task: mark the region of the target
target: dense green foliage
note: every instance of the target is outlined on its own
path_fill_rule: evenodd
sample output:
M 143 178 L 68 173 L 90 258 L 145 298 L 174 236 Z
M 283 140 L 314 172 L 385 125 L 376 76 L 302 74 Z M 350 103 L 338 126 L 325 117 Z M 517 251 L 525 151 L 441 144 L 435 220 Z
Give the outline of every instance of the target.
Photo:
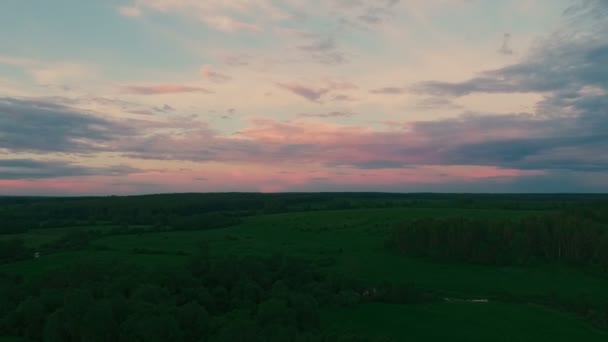
M 529 264 L 539 262 L 561 262 L 584 266 L 597 266 L 608 272 L 608 227 L 602 223 L 570 215 L 555 215 L 531 216 L 516 220 L 491 221 L 468 218 L 421 219 L 401 224 L 395 230 L 389 242 L 406 255 L 418 257 L 429 257 L 440 260 L 469 262 L 493 265 Z
M 152 272 L 120 264 L 77 264 L 24 281 L 19 278 L 3 275 L 0 290 L 0 334 L 23 336 L 33 341 L 302 341 L 356 341 L 340 335 L 323 333 L 320 328 L 320 309 L 326 307 L 352 307 L 364 301 L 374 301 L 396 303 L 417 303 L 431 301 L 432 297 L 412 287 L 396 286 L 371 287 L 345 278 L 328 276 L 295 259 L 278 256 L 263 259 L 209 259 L 205 248 L 201 248 L 185 268 Z

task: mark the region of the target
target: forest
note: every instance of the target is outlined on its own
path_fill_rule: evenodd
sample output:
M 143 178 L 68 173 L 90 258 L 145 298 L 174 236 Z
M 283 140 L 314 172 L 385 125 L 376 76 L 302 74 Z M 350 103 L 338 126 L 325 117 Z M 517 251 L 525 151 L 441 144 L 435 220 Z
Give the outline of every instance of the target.
M 557 341 L 608 339 L 608 195 L 513 195 L 337 193 L 301 193 L 279 194 L 229 193 L 225 194 L 175 194 L 123 197 L 58 198 L 30 197 L 0 197 L 0 341 L 262 341 L 365 341 L 450 340 L 459 341 L 510 340 L 535 341 L 545 336 Z M 496 329 L 507 329 L 505 321 L 512 322 L 507 335 L 496 337 Z M 486 329 L 472 329 L 471 319 L 483 323 Z M 559 327 L 546 332 L 545 326 Z

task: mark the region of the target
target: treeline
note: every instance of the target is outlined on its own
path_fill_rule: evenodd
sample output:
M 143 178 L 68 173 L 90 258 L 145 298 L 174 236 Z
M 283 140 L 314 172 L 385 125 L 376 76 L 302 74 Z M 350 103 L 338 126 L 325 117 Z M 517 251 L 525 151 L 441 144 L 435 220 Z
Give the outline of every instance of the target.
M 170 271 L 150 271 L 120 264 L 80 264 L 25 280 L 12 276 L 0 275 L 0 336 L 21 336 L 32 341 L 198 341 L 230 342 L 239 341 L 390 341 L 390 339 L 370 339 L 324 332 L 319 311 L 329 307 L 349 307 L 364 301 L 382 301 L 410 303 L 432 300 L 430 296 L 410 286 L 385 286 L 372 287 L 348 279 L 322 274 L 301 261 L 278 256 L 260 259 L 229 259 L 213 260 L 207 257 L 204 247 L 187 267 Z
M 496 266 L 560 263 L 583 268 L 590 271 L 608 274 L 608 226 L 604 223 L 570 214 L 558 214 L 526 217 L 521 219 L 505 221 L 465 218 L 421 219 L 397 225 L 385 245 L 411 257 L 422 257 L 444 262 L 462 262 Z M 579 298 L 561 298 L 551 294 L 529 297 L 504 294 L 495 296 L 495 300 L 530 303 L 534 303 L 577 314 L 602 329 L 608 329 L 608 307 L 604 304 L 595 302 L 591 298 L 583 296 Z
M 540 262 L 556 262 L 595 267 L 608 272 L 608 228 L 604 223 L 572 215 L 561 214 L 530 216 L 515 220 L 484 220 L 469 218 L 420 219 L 398 225 L 394 230 L 387 244 L 406 255 L 416 257 L 427 257 L 438 260 L 475 263 L 490 265 L 522 265 Z
M 483 195 L 461 194 L 409 194 L 387 193 L 289 193 L 271 194 L 249 193 L 212 193 L 210 194 L 170 194 L 120 197 L 46 198 L 24 197 L 0 197 L 0 234 L 21 232 L 34 228 L 47 228 L 73 226 L 129 224 L 127 225 L 152 225 L 175 221 L 190 217 L 212 213 L 218 213 L 224 216 L 238 217 L 261 214 L 281 213 L 294 211 L 335 210 L 366 208 L 412 207 L 455 208 L 496 208 L 518 210 L 545 210 L 575 208 L 583 208 L 594 213 L 608 212 L 608 197 L 599 195 Z

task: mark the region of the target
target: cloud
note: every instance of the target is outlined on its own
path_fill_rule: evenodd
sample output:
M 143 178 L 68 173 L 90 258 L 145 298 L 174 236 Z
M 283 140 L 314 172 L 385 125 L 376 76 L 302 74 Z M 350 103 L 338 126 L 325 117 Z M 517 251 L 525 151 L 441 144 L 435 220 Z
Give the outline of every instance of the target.
M 154 108 L 158 111 L 167 112 L 175 111 L 175 108 L 167 104 L 164 104 L 163 106 L 159 108 Z
M 581 124 L 575 119 L 562 119 L 557 125 L 550 117 L 541 117 L 531 114 L 497 114 L 491 115 L 467 114 L 458 118 L 431 121 L 405 122 L 400 126 L 396 124 L 389 131 L 377 131 L 363 127 L 324 123 L 255 119 L 250 126 L 233 135 L 224 136 L 208 128 L 194 129 L 178 136 L 157 134 L 133 141 L 132 145 L 124 150 L 132 151 L 132 156 L 141 158 L 228 162 L 244 162 L 265 165 L 315 163 L 326 167 L 373 168 L 401 168 L 416 165 L 491 167 L 506 169 L 538 171 L 549 170 L 594 171 L 608 170 L 608 157 L 603 156 L 602 151 L 608 148 L 608 134 L 581 131 Z M 341 117 L 343 113 L 331 112 L 314 117 Z
M 477 116 L 464 117 L 459 120 L 446 120 L 415 124 L 413 129 L 425 135 L 440 137 L 441 160 L 446 164 L 479 165 L 493 165 L 508 168 L 543 170 L 553 169 L 558 170 L 587 171 L 608 170 L 608 159 L 599 154 L 601 150 L 608 148 L 608 134 L 584 130 L 577 118 L 560 118 L 559 123 L 550 117 L 540 117 L 529 114 L 517 115 Z M 460 142 L 448 144 L 451 140 Z
M 495 56 L 500 43 L 497 39 L 487 52 L 492 58 L 484 65 L 500 65 L 449 83 L 466 68 L 448 68 L 437 78 L 405 87 L 391 71 L 396 69 L 372 56 L 351 67 L 332 67 L 350 61 L 349 51 L 369 52 L 370 46 L 402 52 L 403 48 L 390 45 L 409 23 L 383 26 L 394 15 L 403 15 L 423 26 L 422 20 L 416 12 L 451 4 L 456 1 L 436 0 L 408 2 L 412 13 L 395 1 L 371 0 L 334 0 L 327 2 L 252 0 L 133 0 L 131 5 L 142 17 L 152 12 L 183 15 L 185 26 L 174 27 L 181 34 L 194 25 L 205 25 L 223 32 L 266 32 L 277 26 L 276 35 L 226 35 L 204 31 L 191 42 L 204 45 L 203 54 L 195 59 L 217 64 L 201 66 L 201 77 L 219 83 L 234 79 L 229 88 L 246 96 L 237 105 L 239 117 L 228 110 L 236 104 L 219 96 L 197 96 L 209 92 L 203 82 L 181 84 L 125 84 L 116 98 L 99 95 L 76 96 L 80 88 L 70 83 L 70 98 L 0 99 L 0 152 L 10 156 L 3 169 L 5 179 L 12 179 L 21 171 L 34 179 L 63 175 L 103 175 L 101 171 L 83 170 L 85 163 L 69 164 L 62 170 L 58 161 L 37 165 L 25 163 L 32 154 L 64 153 L 112 152 L 111 156 L 140 165 L 159 164 L 202 169 L 182 172 L 189 183 L 202 173 L 210 186 L 287 189 L 307 187 L 314 181 L 301 165 L 320 171 L 313 176 L 339 188 L 416 189 L 418 184 L 438 184 L 434 189 L 503 189 L 524 189 L 535 182 L 545 184 L 536 188 L 556 186 L 561 176 L 572 190 L 585 175 L 606 185 L 607 161 L 608 93 L 608 40 L 605 16 L 608 8 L 605 1 L 586 1 L 566 11 L 568 26 L 535 43 L 533 49 L 516 60 Z M 95 80 L 98 76 L 78 67 L 0 56 L 0 64 L 21 68 L 39 84 Z M 503 95 L 516 101 L 543 98 L 536 106 L 521 113 L 505 113 L 503 104 L 485 106 L 477 102 L 492 102 Z M 307 102 L 292 103 L 299 98 L 320 105 L 356 99 L 368 115 L 359 117 L 344 108 L 306 108 Z M 367 86 L 360 96 L 357 85 L 344 80 L 324 78 L 317 72 L 369 81 L 381 78 L 388 81 L 377 88 Z M 454 118 L 432 120 L 434 114 L 445 117 L 462 108 L 458 104 L 475 102 L 496 111 L 465 112 Z M 269 70 L 276 76 L 273 95 L 263 88 L 247 91 L 267 78 Z M 125 186 L 161 183 L 170 177 L 125 180 Z M 124 95 L 157 95 L 162 94 L 193 94 L 189 96 L 124 97 L 145 102 L 137 103 L 122 100 Z M 427 50 L 418 53 L 401 68 L 417 68 Z M 418 44 L 437 37 L 441 32 L 428 32 L 428 37 L 411 37 Z M 190 113 L 208 113 L 211 108 L 219 110 L 214 114 L 195 118 Z M 289 171 L 274 185 L 276 170 Z M 513 49 L 505 39 L 501 52 L 510 53 Z M 103 118 L 127 115 L 120 123 Z M 345 23 L 366 31 L 358 33 L 344 27 Z M 41 88 L 35 90 L 53 94 L 57 87 Z M 246 117 L 246 113 L 257 115 L 269 114 L 267 118 Z M 287 22 L 285 18 L 299 16 L 306 19 Z M 175 189 L 189 189 L 186 180 Z M 236 52 L 217 48 L 224 43 Z M 252 65 L 245 71 L 228 68 Z M 328 9 L 334 9 L 336 16 L 328 17 Z M 412 119 L 428 114 L 428 120 Z M 220 124 L 213 128 L 206 119 Z M 294 67 L 291 62 L 309 64 Z M 145 117 L 128 113 L 150 114 Z M 382 127 L 376 122 L 390 122 Z M 255 177 L 248 174 L 257 168 Z
M 442 98 L 458 97 L 478 93 L 522 93 L 531 92 L 544 94 L 544 99 L 538 104 L 535 115 L 471 117 L 464 121 L 447 121 L 416 127 L 420 129 L 434 129 L 436 136 L 448 137 L 468 123 L 478 127 L 470 127 L 462 133 L 484 131 L 485 139 L 475 142 L 457 144 L 447 149 L 445 155 L 446 162 L 451 163 L 494 165 L 524 169 L 541 169 L 583 171 L 608 171 L 608 160 L 600 151 L 608 149 L 608 134 L 604 131 L 608 124 L 608 38 L 605 34 L 608 22 L 593 20 L 594 13 L 607 13 L 605 2 L 586 1 L 583 6 L 568 10 L 566 14 L 575 18 L 574 24 L 556 32 L 543 41 L 521 62 L 498 69 L 482 72 L 478 76 L 463 82 L 446 82 L 432 81 L 420 83 L 414 86 L 413 91 Z M 587 20 L 580 22 L 582 12 Z M 504 133 L 511 131 L 513 136 L 505 136 Z M 491 131 L 496 136 L 487 136 Z
M 59 84 L 78 82 L 84 80 L 93 80 L 99 78 L 100 73 L 97 67 L 79 63 L 59 63 L 55 64 L 39 65 L 28 68 L 27 70 L 29 74 L 36 83 L 40 85 Z
M 345 94 L 337 94 L 331 99 L 334 101 L 343 101 L 347 102 L 354 101 L 357 99 L 355 98 Z
M 358 86 L 350 82 L 338 79 L 326 78 L 319 82 L 323 86 L 318 86 L 308 85 L 293 81 L 284 83 L 278 82 L 276 85 L 306 99 L 313 102 L 321 103 L 322 98 L 326 95 L 334 91 L 339 91 L 357 89 Z
M 350 27 L 365 29 L 383 24 L 391 18 L 397 5 L 399 4 L 400 0 L 375 0 L 371 1 L 367 0 L 338 0 L 333 2 L 334 7 L 331 14 L 337 15 L 341 23 Z
M 330 30 L 329 32 L 319 33 L 305 30 L 283 27 L 279 27 L 274 30 L 281 38 L 289 42 L 294 42 L 292 49 L 297 56 L 296 59 L 305 62 L 311 62 L 329 65 L 340 65 L 350 63 L 349 54 L 341 49 L 336 39 L 337 32 Z
M 122 88 L 124 92 L 128 94 L 139 95 L 160 95 L 164 94 L 185 93 L 206 93 L 208 94 L 212 92 L 204 88 L 193 86 L 182 85 L 164 84 L 164 85 L 128 86 Z
M 55 178 L 81 176 L 93 176 L 97 175 L 110 176 L 125 175 L 140 172 L 140 170 L 127 166 L 97 167 L 91 167 L 74 164 L 64 160 L 43 160 L 21 159 L 0 159 L 0 180 L 48 179 Z
M 357 162 L 351 163 L 344 165 L 353 168 L 365 170 L 368 169 L 398 169 L 407 168 L 408 166 L 402 162 L 393 160 L 368 160 L 364 161 Z M 338 163 L 334 166 L 345 166 Z M 333 166 L 335 165 L 329 164 Z
M 375 94 L 381 94 L 394 95 L 403 94 L 407 92 L 408 91 L 404 88 L 400 87 L 385 87 L 383 88 L 373 89 L 369 91 L 370 93 Z
M 334 37 L 330 36 L 310 35 L 312 36 L 302 36 L 308 38 L 312 38 L 311 42 L 297 46 L 297 49 L 306 53 L 313 60 L 318 63 L 332 65 L 339 65 L 348 63 L 349 61 L 346 53 L 339 50 Z
M 399 0 L 387 0 L 383 2 L 378 0 L 378 5 L 372 6 L 366 8 L 363 14 L 361 14 L 356 18 L 364 23 L 370 25 L 376 25 L 381 23 L 388 19 L 391 15 L 391 11 L 399 2 Z
M 504 55 L 512 55 L 514 52 L 510 45 L 510 41 L 511 35 L 510 33 L 505 33 L 503 37 L 503 40 L 501 48 L 497 51 L 500 53 Z
M 69 152 L 84 153 L 108 149 L 106 145 L 119 136 L 133 134 L 132 130 L 121 124 L 105 119 L 100 118 L 81 110 L 43 100 L 8 98 L 0 98 L 0 148 L 13 152 Z
M 298 115 L 301 117 L 308 117 L 327 118 L 346 117 L 350 117 L 356 114 L 346 111 L 333 111 L 331 112 L 314 114 L 308 113 L 303 113 Z
M 419 83 L 412 87 L 413 92 L 429 94 L 437 96 L 463 96 L 475 93 L 523 93 L 530 92 L 547 93 L 552 101 L 556 101 L 565 94 L 572 94 L 585 87 L 597 87 L 604 89 L 608 89 L 608 70 L 605 65 L 608 54 L 608 39 L 604 33 L 608 26 L 608 20 L 589 27 L 581 24 L 558 31 L 541 41 L 524 61 L 503 68 L 481 72 L 478 76 L 462 82 L 451 82 L 431 81 Z M 599 11 L 606 11 L 600 2 L 587 2 Z
M 38 64 L 38 62 L 32 59 L 20 57 L 8 56 L 4 55 L 0 55 L 0 64 L 11 66 L 20 67 L 25 67 L 34 65 Z
M 228 16 L 220 15 L 215 16 L 207 17 L 206 16 L 203 20 L 208 26 L 215 29 L 219 31 L 228 32 L 237 32 L 241 31 L 252 32 L 259 32 L 263 31 L 261 27 L 253 24 L 242 22 Z
M 313 102 L 319 102 L 320 98 L 331 90 L 328 88 L 315 88 L 295 82 L 290 82 L 288 83 L 277 83 L 278 86 L 288 90 L 295 94 L 305 98 L 306 99 Z
M 241 15 L 254 14 L 276 21 L 291 18 L 290 14 L 278 6 L 276 6 L 272 0 L 236 0 L 228 2 L 221 0 L 208 0 L 204 1 L 194 0 L 134 0 L 140 6 L 144 6 L 150 9 L 162 12 L 174 12 L 186 16 L 205 17 L 205 16 L 221 14 L 239 14 Z
M 122 6 L 118 8 L 118 12 L 123 16 L 128 17 L 137 17 L 141 16 L 142 13 L 140 9 L 136 7 L 130 6 Z
M 305 39 L 303 38 L 310 39 L 315 39 L 320 37 L 320 35 L 306 30 L 298 29 L 283 27 L 279 27 L 275 28 L 275 30 L 278 34 L 286 37 L 291 39 L 296 38 Z
M 451 98 L 439 97 L 427 97 L 416 102 L 416 104 L 412 106 L 412 108 L 421 110 L 440 109 L 449 109 L 456 110 L 463 109 L 464 107 L 454 103 Z
M 223 55 L 220 60 L 225 64 L 231 66 L 243 66 L 250 65 L 253 58 L 254 57 L 250 55 L 245 53 L 234 53 L 230 54 Z
M 226 82 L 232 79 L 232 78 L 228 76 L 218 72 L 214 71 L 210 65 L 205 65 L 201 67 L 200 72 L 203 77 L 213 82 L 222 83 L 222 82 Z

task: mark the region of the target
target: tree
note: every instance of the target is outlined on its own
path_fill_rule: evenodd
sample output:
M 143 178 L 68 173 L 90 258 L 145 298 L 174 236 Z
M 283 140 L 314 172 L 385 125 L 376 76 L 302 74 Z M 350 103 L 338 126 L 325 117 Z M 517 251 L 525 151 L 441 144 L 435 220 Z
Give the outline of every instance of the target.
M 201 305 L 196 302 L 190 302 L 179 307 L 177 311 L 177 315 L 179 326 L 184 335 L 184 341 L 199 341 L 203 338 L 207 338 L 209 331 L 210 314 Z
M 65 318 L 65 314 L 63 309 L 59 309 L 48 316 L 44 327 L 43 334 L 43 342 L 63 342 L 69 340 L 69 334 L 64 324 Z
M 84 316 L 94 303 L 94 300 L 90 292 L 82 289 L 76 289 L 66 292 L 64 300 L 64 305 L 63 307 L 66 329 L 72 340 L 79 340 L 81 333 L 81 328 Z
M 42 337 L 42 333 L 45 323 L 46 311 L 44 306 L 40 300 L 36 297 L 29 297 L 18 306 L 16 310 L 18 321 L 19 333 L 26 338 L 34 340 L 38 340 Z
M 122 326 L 122 330 L 124 331 L 126 340 L 142 342 L 165 342 L 180 341 L 184 339 L 180 329 L 179 325 L 173 315 L 166 313 L 158 314 L 150 312 L 149 313 L 141 314 L 131 315 Z
M 104 299 L 96 302 L 86 310 L 80 328 L 80 340 L 84 342 L 99 342 L 116 340 L 119 335 L 119 326 L 113 314 L 111 303 L 107 300 Z

